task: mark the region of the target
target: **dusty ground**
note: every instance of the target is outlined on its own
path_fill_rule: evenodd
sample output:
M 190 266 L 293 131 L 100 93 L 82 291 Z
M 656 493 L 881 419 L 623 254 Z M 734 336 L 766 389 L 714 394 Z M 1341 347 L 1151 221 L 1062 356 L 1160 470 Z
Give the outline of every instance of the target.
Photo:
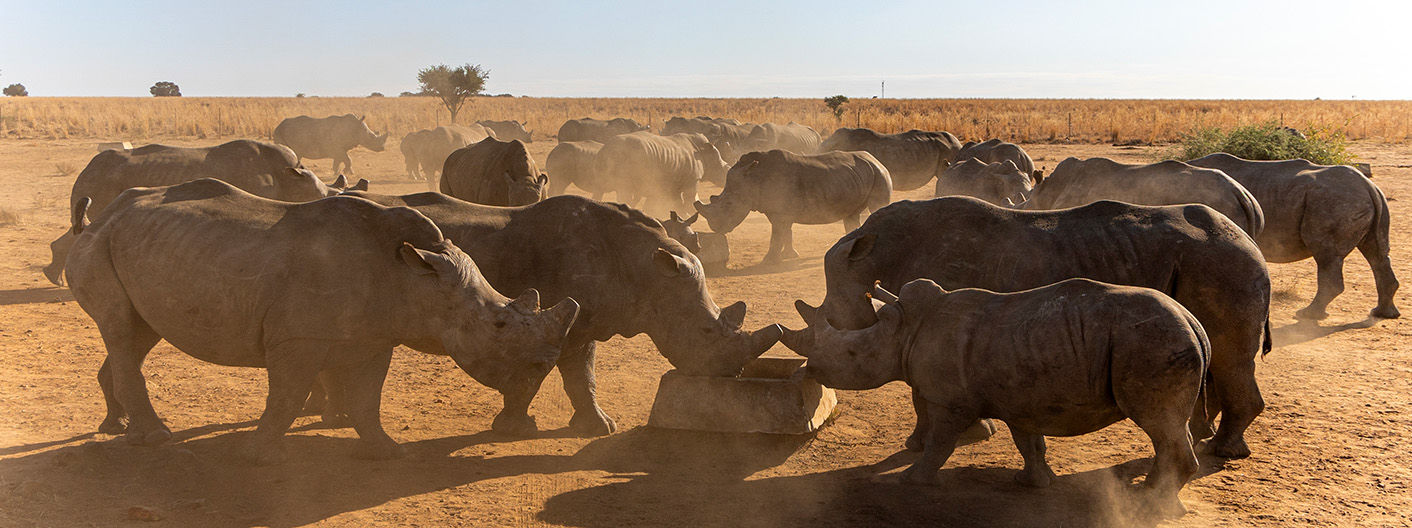
M 50 287 L 38 270 L 50 259 L 47 244 L 67 226 L 66 199 L 74 176 L 94 153 L 94 140 L 0 140 L 0 206 L 20 214 L 23 222 L 0 228 L 0 317 L 0 526 L 100 526 L 125 524 L 134 505 L 155 508 L 167 524 L 212 526 L 393 525 L 746 526 L 968 525 L 1121 526 L 1152 523 L 1130 518 L 1118 484 L 1145 472 L 1152 451 L 1144 436 L 1128 422 L 1083 437 L 1051 439 L 1049 460 L 1061 477 L 1047 490 L 1024 489 L 1011 480 L 1022 461 L 1005 432 L 986 442 L 960 448 L 942 471 L 943 486 L 925 490 L 896 484 L 895 473 L 915 458 L 900 447 L 913 422 L 905 387 L 897 383 L 869 392 L 841 392 L 838 419 L 815 436 L 784 438 L 670 432 L 644 428 L 659 376 L 669 368 L 645 336 L 615 339 L 599 347 L 599 389 L 603 405 L 623 431 L 604 438 L 572 438 L 564 430 L 571 412 L 554 373 L 532 409 L 544 431 L 539 438 L 514 440 L 487 432 L 500 398 L 461 373 L 445 358 L 399 351 L 382 398 L 386 430 L 408 447 L 408 458 L 380 463 L 351 460 L 352 431 L 322 429 L 315 418 L 302 418 L 288 438 L 292 462 L 279 467 L 251 468 L 234 455 L 263 409 L 265 372 L 204 364 L 161 344 L 144 368 L 155 405 L 177 436 L 166 446 L 138 449 L 94 432 L 104 413 L 95 373 L 105 353 L 96 329 L 65 289 Z M 1348 290 L 1331 307 L 1332 318 L 1318 325 L 1295 323 L 1291 315 L 1314 294 L 1313 261 L 1273 266 L 1275 349 L 1259 366 L 1258 376 L 1269 406 L 1248 434 L 1255 455 L 1242 461 L 1203 460 L 1203 471 L 1181 494 L 1191 513 L 1167 526 L 1317 525 L 1402 526 L 1412 524 L 1412 458 L 1408 452 L 1412 421 L 1412 363 L 1405 343 L 1412 330 L 1404 321 L 1364 321 L 1376 298 L 1367 264 L 1355 254 L 1347 265 Z M 820 256 L 842 233 L 841 225 L 795 227 L 800 259 L 776 270 L 750 267 L 762 257 L 769 232 L 763 217 L 753 216 L 732 236 L 734 272 L 710 279 L 711 292 L 721 306 L 741 299 L 749 302 L 748 328 L 774 322 L 799 327 L 792 300 L 819 302 L 824 294 Z M 1412 277 L 1412 213 L 1405 205 L 1412 189 L 1412 147 L 1367 144 L 1353 150 L 1371 163 L 1392 207 L 1394 263 L 1404 281 Z M 406 180 L 394 144 L 383 153 L 354 150 L 355 169 L 383 193 L 422 191 L 424 184 Z M 1147 160 L 1148 149 L 1085 145 L 1027 145 L 1038 165 L 1051 167 L 1068 155 Z M 543 140 L 531 146 L 541 162 L 553 143 Z M 215 142 L 176 139 L 167 143 L 191 146 Z M 327 159 L 312 167 L 331 180 Z M 929 188 L 896 197 L 928 197 Z

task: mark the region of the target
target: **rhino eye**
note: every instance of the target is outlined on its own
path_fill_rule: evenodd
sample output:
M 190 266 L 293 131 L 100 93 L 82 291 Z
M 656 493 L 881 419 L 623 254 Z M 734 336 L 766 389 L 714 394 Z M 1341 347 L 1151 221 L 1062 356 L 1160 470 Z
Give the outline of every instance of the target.
M 499 329 L 505 327 L 507 323 L 505 321 L 501 320 L 502 321 L 496 321 L 494 324 L 495 328 Z
M 847 350 L 847 354 L 851 357 L 855 357 L 857 356 L 857 352 L 851 348 Z

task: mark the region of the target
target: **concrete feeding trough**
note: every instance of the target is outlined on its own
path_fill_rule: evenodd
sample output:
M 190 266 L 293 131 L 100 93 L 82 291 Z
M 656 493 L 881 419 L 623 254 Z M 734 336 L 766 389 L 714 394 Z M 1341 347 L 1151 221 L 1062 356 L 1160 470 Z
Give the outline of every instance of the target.
M 107 150 L 131 150 L 132 146 L 129 142 L 123 141 L 121 142 L 102 142 L 98 144 L 97 149 L 100 153 Z
M 730 256 L 730 252 L 728 240 L 724 234 L 708 232 L 697 232 L 698 242 L 702 247 L 696 256 L 706 269 L 725 269 Z
M 689 376 L 672 369 L 662 376 L 647 426 L 664 428 L 734 433 L 803 434 L 818 430 L 830 416 L 837 402 L 835 391 L 804 377 L 800 368 L 807 359 L 800 357 L 761 357 L 747 364 L 740 377 Z

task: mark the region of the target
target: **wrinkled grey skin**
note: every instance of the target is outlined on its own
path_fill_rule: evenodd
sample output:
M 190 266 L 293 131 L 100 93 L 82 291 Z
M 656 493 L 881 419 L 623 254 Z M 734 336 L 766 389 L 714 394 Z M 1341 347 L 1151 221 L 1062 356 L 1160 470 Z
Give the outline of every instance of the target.
M 701 116 L 693 118 L 672 117 L 666 121 L 659 135 L 668 136 L 683 133 L 701 134 L 706 137 L 728 163 L 733 163 L 743 152 L 731 146 L 744 144 L 757 125 L 740 122 L 734 119 L 713 118 Z M 719 186 L 724 185 L 724 181 L 709 180 Z
M 951 165 L 938 177 L 934 196 L 971 196 L 999 206 L 1014 206 L 1025 202 L 1034 186 L 1031 173 L 1022 171 L 1013 161 L 1007 159 L 1002 162 L 987 163 L 972 157 Z
M 865 151 L 870 153 L 886 167 L 893 180 L 893 188 L 898 191 L 910 191 L 924 186 L 946 169 L 961 147 L 960 141 L 951 133 L 914 130 L 896 134 L 880 134 L 869 129 L 859 128 L 839 128 L 821 144 L 816 152 L 841 151 Z
M 475 144 L 456 150 L 446 159 L 439 189 L 444 194 L 475 203 L 500 206 L 516 206 L 532 204 L 548 197 L 548 176 L 540 172 L 536 163 L 524 144 L 518 140 L 503 141 L 490 137 Z
M 991 139 L 984 142 L 967 142 L 953 158 L 953 163 L 971 158 L 977 159 L 987 163 L 996 163 L 1008 160 L 1014 163 L 1017 168 L 1025 174 L 1033 176 L 1035 172 L 1034 164 L 1030 156 L 1018 145 L 997 139 Z
M 333 159 L 333 172 L 338 173 L 340 163 L 344 168 L 343 172 L 350 175 L 354 174 L 348 152 L 359 145 L 377 153 L 384 150 L 388 134 L 375 134 L 364 122 L 364 116 L 345 115 L 320 118 L 300 116 L 283 119 L 275 129 L 272 136 L 275 143 L 288 146 L 302 159 Z
M 1399 286 L 1389 259 L 1389 214 L 1386 199 L 1379 187 L 1352 167 L 1319 165 L 1303 160 L 1267 161 L 1247 161 L 1222 152 L 1187 162 L 1192 165 L 1221 170 L 1245 187 L 1261 205 L 1265 218 L 1265 227 L 1256 240 L 1267 262 L 1286 263 L 1313 257 L 1318 267 L 1318 291 L 1309 305 L 1295 313 L 1299 318 L 1322 319 L 1327 317 L 1327 305 L 1344 290 L 1342 267 L 1347 255 L 1356 247 L 1370 265 L 1376 284 L 1379 304 L 1369 313 L 1372 317 L 1395 318 L 1401 316 L 1393 298 Z
M 1154 288 L 1172 297 L 1198 317 L 1210 337 L 1213 353 L 1211 368 L 1213 393 L 1223 415 L 1219 429 L 1206 447 L 1219 456 L 1235 458 L 1250 454 L 1242 434 L 1265 407 L 1254 375 L 1256 355 L 1270 351 L 1269 327 L 1270 281 L 1261 253 L 1253 241 L 1228 218 L 1201 204 L 1155 207 L 1103 201 L 1077 208 L 1054 211 L 1022 211 L 997 207 L 970 197 L 945 197 L 921 202 L 899 201 L 873 213 L 861 227 L 845 236 L 827 252 L 824 262 L 827 290 L 822 307 L 816 310 L 801 302 L 795 304 L 806 322 L 825 316 L 836 328 L 863 329 L 876 320 L 869 294 L 875 281 L 893 292 L 912 279 L 929 278 L 948 289 L 976 288 L 1008 293 L 1038 287 L 1071 278 L 1086 278 L 1116 284 Z M 919 412 L 919 422 L 908 447 L 919 448 L 927 427 L 927 414 Z M 1193 431 L 1199 439 L 1210 435 L 1208 420 L 1193 420 Z
M 589 140 L 604 143 L 610 138 L 617 135 L 650 130 L 649 126 L 639 124 L 634 120 L 626 118 L 616 118 L 609 120 L 600 120 L 589 118 L 581 118 L 567 121 L 562 125 L 557 134 L 557 138 L 560 142 Z
M 292 151 L 284 146 L 249 140 L 237 140 L 210 147 L 187 148 L 153 144 L 127 151 L 108 150 L 96 155 L 77 177 L 71 192 L 70 211 L 85 197 L 91 201 L 86 210 L 90 216 L 96 216 L 121 193 L 129 188 L 173 185 L 202 178 L 219 179 L 261 197 L 290 202 L 304 202 L 334 195 L 351 188 L 341 174 L 333 183 L 327 185 L 302 166 Z M 42 269 L 45 275 L 55 285 L 64 286 L 63 269 L 74 238 L 70 230 L 51 243 L 52 262 Z M 350 189 L 367 190 L 368 180 L 361 180 Z
M 1015 480 L 1028 486 L 1047 487 L 1056 475 L 1045 460 L 1045 436 L 1075 436 L 1095 432 L 1128 417 L 1150 437 L 1155 451 L 1154 464 L 1144 484 L 1156 509 L 1171 516 L 1186 513 L 1177 494 L 1199 468 L 1187 422 L 1199 399 L 1210 358 L 1210 343 L 1196 318 L 1170 297 L 1151 289 L 1111 285 L 1086 279 L 1073 279 L 1017 293 L 998 293 L 977 289 L 946 291 L 926 278 L 907 283 L 894 301 L 877 311 L 875 324 L 860 330 L 836 330 L 823 320 L 803 331 L 786 330 L 781 341 L 808 360 L 805 373 L 832 389 L 867 390 L 898 380 L 908 383 L 924 402 L 931 424 L 920 459 L 900 475 L 905 483 L 936 485 L 937 471 L 951 455 L 961 434 L 979 418 L 994 418 L 1005 422 L 1026 464 Z
M 652 215 L 663 216 L 669 211 L 688 212 L 697 195 L 697 185 L 700 180 L 723 181 L 728 167 L 717 149 L 701 134 L 678 134 L 671 136 L 659 136 L 645 131 L 615 136 L 606 141 L 598 153 L 596 173 L 606 184 L 602 187 L 616 190 L 619 202 L 635 207 L 640 199 L 645 198 L 644 210 Z
M 533 143 L 531 132 L 525 129 L 523 123 L 514 120 L 508 121 L 481 120 L 476 123 L 493 131 L 495 137 L 505 140 L 519 140 L 525 143 Z
M 569 185 L 573 184 L 592 194 L 594 199 L 601 200 L 604 193 L 613 191 L 611 185 L 596 173 L 597 167 L 596 156 L 604 144 L 596 141 L 559 142 L 546 158 L 546 167 L 550 181 L 550 196 L 557 196 L 565 193 Z
M 747 152 L 763 152 L 777 149 L 805 155 L 817 152 L 823 139 L 818 132 L 806 125 L 791 122 L 785 125 L 766 123 L 754 126 L 742 143 L 732 145 L 723 153 L 729 161 L 734 162 Z
M 1172 160 L 1146 165 L 1124 164 L 1105 158 L 1091 158 L 1086 160 L 1070 157 L 1063 161 L 1032 190 L 1030 201 L 1022 206 L 1030 210 L 1060 209 L 1080 206 L 1100 200 L 1112 200 L 1135 204 L 1156 206 L 1198 203 L 1206 205 L 1227 216 L 1252 237 L 1259 237 L 1266 221 L 1260 205 L 1248 190 L 1221 171 L 1203 168 Z
M 382 430 L 379 415 L 380 394 L 394 347 L 399 344 L 450 357 L 473 378 L 505 394 L 507 404 L 530 401 L 559 356 L 559 348 L 579 308 L 571 299 L 540 313 L 537 292 L 528 291 L 513 303 L 488 285 L 473 262 L 421 214 L 406 208 L 387 208 L 359 198 L 339 196 L 301 205 L 260 199 L 217 180 L 205 179 L 171 187 L 128 190 L 86 229 L 82 226 L 67 270 L 76 302 L 95 320 L 109 353 L 98 376 L 109 408 L 100 432 L 125 434 L 129 444 L 156 445 L 172 437 L 150 404 L 140 366 L 151 348 L 162 339 L 195 358 L 222 365 L 267 368 L 270 393 L 249 453 L 256 463 L 277 463 L 283 458 L 282 437 L 299 412 L 319 371 L 327 371 L 360 438 L 355 457 L 381 459 L 402 456 L 402 448 Z
M 539 290 L 547 302 L 572 296 L 583 308 L 564 342 L 558 366 L 575 413 L 569 426 L 582 435 L 601 435 L 613 432 L 617 426 L 596 404 L 593 363 L 597 341 L 646 333 L 671 364 L 688 375 L 737 376 L 746 363 L 768 350 L 779 339 L 780 327 L 772 324 L 753 332 L 740 330 L 747 310 L 744 301 L 719 309 L 708 292 L 699 260 L 669 237 L 658 222 L 622 204 L 607 204 L 572 195 L 553 197 L 532 206 L 512 208 L 485 207 L 433 193 L 393 196 L 353 193 L 385 205 L 409 205 L 435 222 L 446 236 L 473 257 L 489 282 L 501 291 Z
M 691 225 L 701 217 L 698 212 L 683 220 L 676 212 L 671 212 L 668 219 L 660 221 L 668 236 L 679 243 L 694 255 L 699 255 L 702 248 L 698 235 Z
M 440 126 L 433 129 L 415 131 L 404 137 L 400 146 L 406 165 L 408 175 L 413 179 L 427 179 L 431 183 L 432 178 L 441 172 L 446 159 L 455 150 L 478 142 L 488 137 L 498 137 L 490 130 L 478 124 L 468 126 L 454 125 Z
M 724 190 L 707 204 L 697 201 L 694 205 L 715 233 L 729 233 L 741 224 L 751 211 L 759 211 L 771 221 L 771 241 L 764 262 L 775 262 L 799 256 L 792 246 L 792 225 L 797 224 L 815 225 L 843 221 L 845 232 L 858 228 L 863 211 L 875 211 L 891 202 L 892 185 L 888 170 L 867 152 L 831 152 L 815 155 L 800 155 L 780 150 L 752 152 L 743 156 L 729 172 Z

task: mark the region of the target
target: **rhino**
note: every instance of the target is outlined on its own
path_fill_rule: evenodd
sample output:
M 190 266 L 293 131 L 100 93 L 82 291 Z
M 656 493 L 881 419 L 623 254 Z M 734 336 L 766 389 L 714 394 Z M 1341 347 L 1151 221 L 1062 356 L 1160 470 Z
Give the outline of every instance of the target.
M 589 118 L 581 118 L 567 121 L 562 125 L 557 134 L 557 138 L 560 142 L 589 140 L 604 143 L 610 138 L 617 135 L 650 130 L 648 126 L 639 124 L 634 120 L 626 118 L 616 118 L 609 120 L 600 120 Z
M 1024 460 L 1024 469 L 1014 476 L 1021 485 L 1046 488 L 1056 476 L 1045 459 L 1045 436 L 1074 436 L 1092 433 L 1128 417 L 1150 437 L 1155 453 L 1153 467 L 1143 485 L 1158 512 L 1175 515 L 1186 513 L 1177 494 L 1199 469 L 1187 423 L 1193 409 L 1199 406 L 1212 348 L 1199 320 L 1174 300 L 1158 291 L 1076 278 L 1020 292 L 1000 293 L 974 288 L 947 290 L 927 278 L 909 281 L 897 296 L 880 289 L 875 296 L 887 304 L 877 311 L 874 324 L 859 330 L 837 330 L 823 320 L 803 331 L 785 330 L 781 341 L 808 360 L 804 372 L 828 388 L 866 391 L 893 381 L 905 381 L 922 400 L 931 423 L 921 457 L 900 475 L 904 483 L 937 485 L 937 471 L 951 455 L 961 434 L 979 418 L 996 418 L 1006 423 Z
M 698 233 L 690 226 L 700 218 L 700 213 L 695 213 L 683 220 L 674 210 L 669 215 L 669 219 L 659 220 L 669 237 L 676 241 L 694 255 L 699 255 L 702 249 Z
M 534 159 L 527 151 L 526 145 L 518 140 L 503 141 L 490 137 L 475 144 L 456 150 L 446 160 L 440 185 L 440 192 L 468 201 L 487 205 L 514 206 L 531 204 L 546 198 L 548 194 L 548 177 L 540 172 Z
M 1030 200 L 1023 205 L 1025 209 L 1038 210 L 1074 207 L 1100 200 L 1113 200 L 1142 205 L 1169 205 L 1195 203 L 1207 205 L 1227 216 L 1253 238 L 1258 237 L 1266 222 L 1260 205 L 1247 189 L 1221 171 L 1203 168 L 1172 160 L 1145 165 L 1120 163 L 1106 158 L 1081 159 L 1070 157 L 1059 163 L 1051 174 L 1034 187 Z
M 845 232 L 858 228 L 863 211 L 876 211 L 891 202 L 892 183 L 888 170 L 868 152 L 831 152 L 815 155 L 801 155 L 781 150 L 745 154 L 729 171 L 725 187 L 721 194 L 711 197 L 709 205 L 696 200 L 694 206 L 715 233 L 728 233 L 740 225 L 751 211 L 759 211 L 771 221 L 771 239 L 764 261 L 768 263 L 799 257 L 792 244 L 792 224 L 823 224 L 843 221 Z
M 1195 315 L 1208 333 L 1212 346 L 1212 389 L 1222 415 L 1219 432 L 1205 446 L 1217 455 L 1234 459 L 1250 455 L 1243 433 L 1265 407 L 1255 377 L 1255 357 L 1271 349 L 1269 329 L 1270 279 L 1259 248 L 1235 223 L 1207 206 L 1197 204 L 1155 207 L 1107 201 L 1056 211 L 1023 211 L 998 207 L 971 197 L 946 197 L 923 201 L 898 201 L 874 213 L 860 227 L 839 240 L 824 256 L 826 295 L 819 309 L 798 301 L 795 306 L 807 323 L 824 316 L 835 328 L 862 329 L 877 321 L 868 295 L 876 281 L 891 292 L 915 278 L 929 278 L 947 289 L 978 288 L 1000 292 L 1023 291 L 1071 278 L 1087 278 L 1114 284 L 1154 288 L 1174 298 Z M 928 424 L 922 401 L 914 399 L 919 411 L 917 428 L 908 442 L 908 448 L 920 449 Z M 1192 421 L 1199 438 L 1210 436 L 1209 423 Z
M 1369 314 L 1375 318 L 1396 318 L 1401 315 L 1393 300 L 1399 285 L 1389 259 L 1389 215 L 1387 201 L 1379 187 L 1352 167 L 1318 165 L 1305 160 L 1249 161 L 1222 152 L 1187 162 L 1194 166 L 1221 170 L 1249 190 L 1262 208 L 1267 224 L 1256 240 L 1267 262 L 1286 263 L 1313 257 L 1318 267 L 1318 291 L 1310 304 L 1295 313 L 1299 318 L 1326 319 L 1328 304 L 1343 291 L 1342 266 L 1348 254 L 1356 247 L 1368 262 L 1376 282 L 1379 303 Z
M 749 123 L 742 124 L 739 120 L 704 117 L 686 118 L 674 117 L 666 121 L 660 135 L 669 136 L 681 133 L 689 133 L 702 134 L 722 155 L 729 162 L 733 162 L 744 151 L 738 151 L 733 146 L 742 145 L 748 142 L 748 137 L 757 126 Z M 719 185 L 724 182 L 715 182 Z
M 1001 162 L 1009 160 L 1021 171 L 1028 175 L 1037 176 L 1033 161 L 1029 155 L 1018 145 L 997 139 L 991 139 L 984 142 L 966 142 L 953 159 L 953 163 L 973 158 L 989 163 Z
M 177 186 L 127 190 L 88 227 L 76 222 L 72 229 L 79 234 L 67 270 L 75 300 L 95 321 L 109 353 L 98 376 L 109 410 L 99 430 L 111 434 L 124 433 L 129 444 L 156 445 L 172 436 L 149 402 L 141 367 L 146 354 L 162 339 L 195 358 L 220 365 L 267 368 L 270 394 L 248 453 L 256 464 L 277 463 L 283 459 L 282 437 L 298 414 L 320 369 L 328 372 L 360 437 L 354 457 L 380 459 L 400 457 L 404 450 L 382 430 L 379 415 L 380 392 L 396 344 L 450 357 L 473 379 L 505 394 L 508 411 L 527 406 L 559 356 L 559 349 L 579 309 L 570 298 L 541 313 L 538 293 L 530 289 L 512 301 L 489 286 L 473 261 L 421 214 L 407 208 L 387 208 L 360 198 L 338 196 L 299 205 L 262 199 L 218 180 L 203 179 Z
M 724 183 L 727 165 L 716 148 L 701 134 L 678 134 L 671 136 L 660 136 L 646 132 L 636 132 L 612 137 L 604 143 L 597 156 L 596 172 L 606 183 L 605 187 L 616 191 L 621 202 L 634 206 L 642 198 L 646 198 L 645 209 L 651 214 L 663 214 L 670 210 L 684 213 L 696 199 L 698 180 Z
M 727 157 L 737 159 L 746 152 L 762 152 L 777 149 L 800 154 L 811 154 L 816 152 L 822 142 L 822 138 L 818 132 L 806 125 L 792 122 L 785 125 L 766 123 L 754 126 L 742 143 L 730 145 L 731 154 Z
M 70 212 L 83 199 L 89 199 L 88 213 L 96 215 L 128 188 L 172 185 L 203 178 L 219 179 L 261 197 L 290 202 L 308 201 L 337 194 L 346 190 L 367 189 L 368 180 L 361 180 L 351 188 L 341 174 L 333 183 L 327 185 L 302 166 L 292 151 L 285 146 L 249 140 L 237 140 L 214 146 L 190 148 L 153 144 L 130 150 L 106 150 L 95 156 L 77 177 L 71 191 Z M 52 256 L 51 263 L 43 268 L 44 275 L 57 286 L 64 286 L 64 266 L 75 236 L 68 229 L 50 245 Z
M 565 193 L 569 185 L 573 184 L 586 191 L 592 193 L 594 199 L 601 199 L 604 193 L 613 191 L 610 182 L 600 177 L 596 172 L 596 156 L 604 144 L 596 141 L 568 141 L 558 143 L 547 156 L 546 163 L 549 179 L 550 195 L 555 196 Z
M 505 292 L 535 287 L 549 301 L 573 297 L 582 309 L 564 341 L 558 365 L 575 412 L 569 427 L 583 435 L 600 435 L 614 432 L 617 424 L 598 407 L 595 395 L 594 359 L 597 341 L 646 333 L 661 353 L 676 368 L 690 375 L 737 376 L 746 364 L 777 343 L 781 329 L 772 323 L 752 332 L 742 330 L 747 307 L 742 301 L 720 309 L 709 294 L 699 260 L 668 235 L 659 223 L 639 211 L 620 204 L 608 204 L 573 195 L 554 196 L 531 206 L 504 208 L 472 204 L 436 193 L 387 196 L 364 193 L 349 193 L 388 206 L 409 206 L 433 220 L 449 240 L 461 247 L 475 260 L 491 285 Z M 523 419 L 497 425 L 497 429 L 519 434 L 534 431 L 534 422 Z
M 1009 206 L 1024 203 L 1035 185 L 1035 179 L 1031 172 L 1026 172 L 1009 159 L 999 162 L 988 163 L 974 158 L 969 158 L 952 164 L 936 179 L 935 197 L 958 195 L 975 197 L 996 205 Z
M 896 134 L 880 134 L 872 130 L 863 128 L 840 128 L 820 144 L 817 152 L 840 151 L 866 151 L 878 159 L 888 170 L 893 180 L 894 189 L 900 191 L 910 191 L 925 185 L 947 168 L 962 145 L 955 136 L 947 132 L 934 132 L 914 130 Z
M 364 116 L 341 115 L 318 118 L 303 115 L 284 119 L 276 127 L 272 136 L 274 142 L 291 148 L 301 159 L 333 159 L 333 172 L 338 173 L 340 164 L 345 168 L 342 172 L 350 175 L 354 173 L 348 153 L 351 149 L 362 146 L 374 152 L 384 151 L 388 134 L 376 134 L 364 123 Z
M 498 137 L 489 129 L 478 124 L 466 126 L 454 125 L 440 126 L 433 129 L 415 131 L 404 137 L 400 146 L 406 165 L 408 175 L 413 179 L 426 179 L 431 183 L 432 177 L 440 173 L 447 157 L 457 149 L 476 143 L 488 137 Z
M 525 143 L 533 143 L 531 132 L 524 128 L 524 123 L 512 120 L 508 121 L 481 120 L 476 123 L 492 131 L 496 137 L 505 140 L 519 140 Z

